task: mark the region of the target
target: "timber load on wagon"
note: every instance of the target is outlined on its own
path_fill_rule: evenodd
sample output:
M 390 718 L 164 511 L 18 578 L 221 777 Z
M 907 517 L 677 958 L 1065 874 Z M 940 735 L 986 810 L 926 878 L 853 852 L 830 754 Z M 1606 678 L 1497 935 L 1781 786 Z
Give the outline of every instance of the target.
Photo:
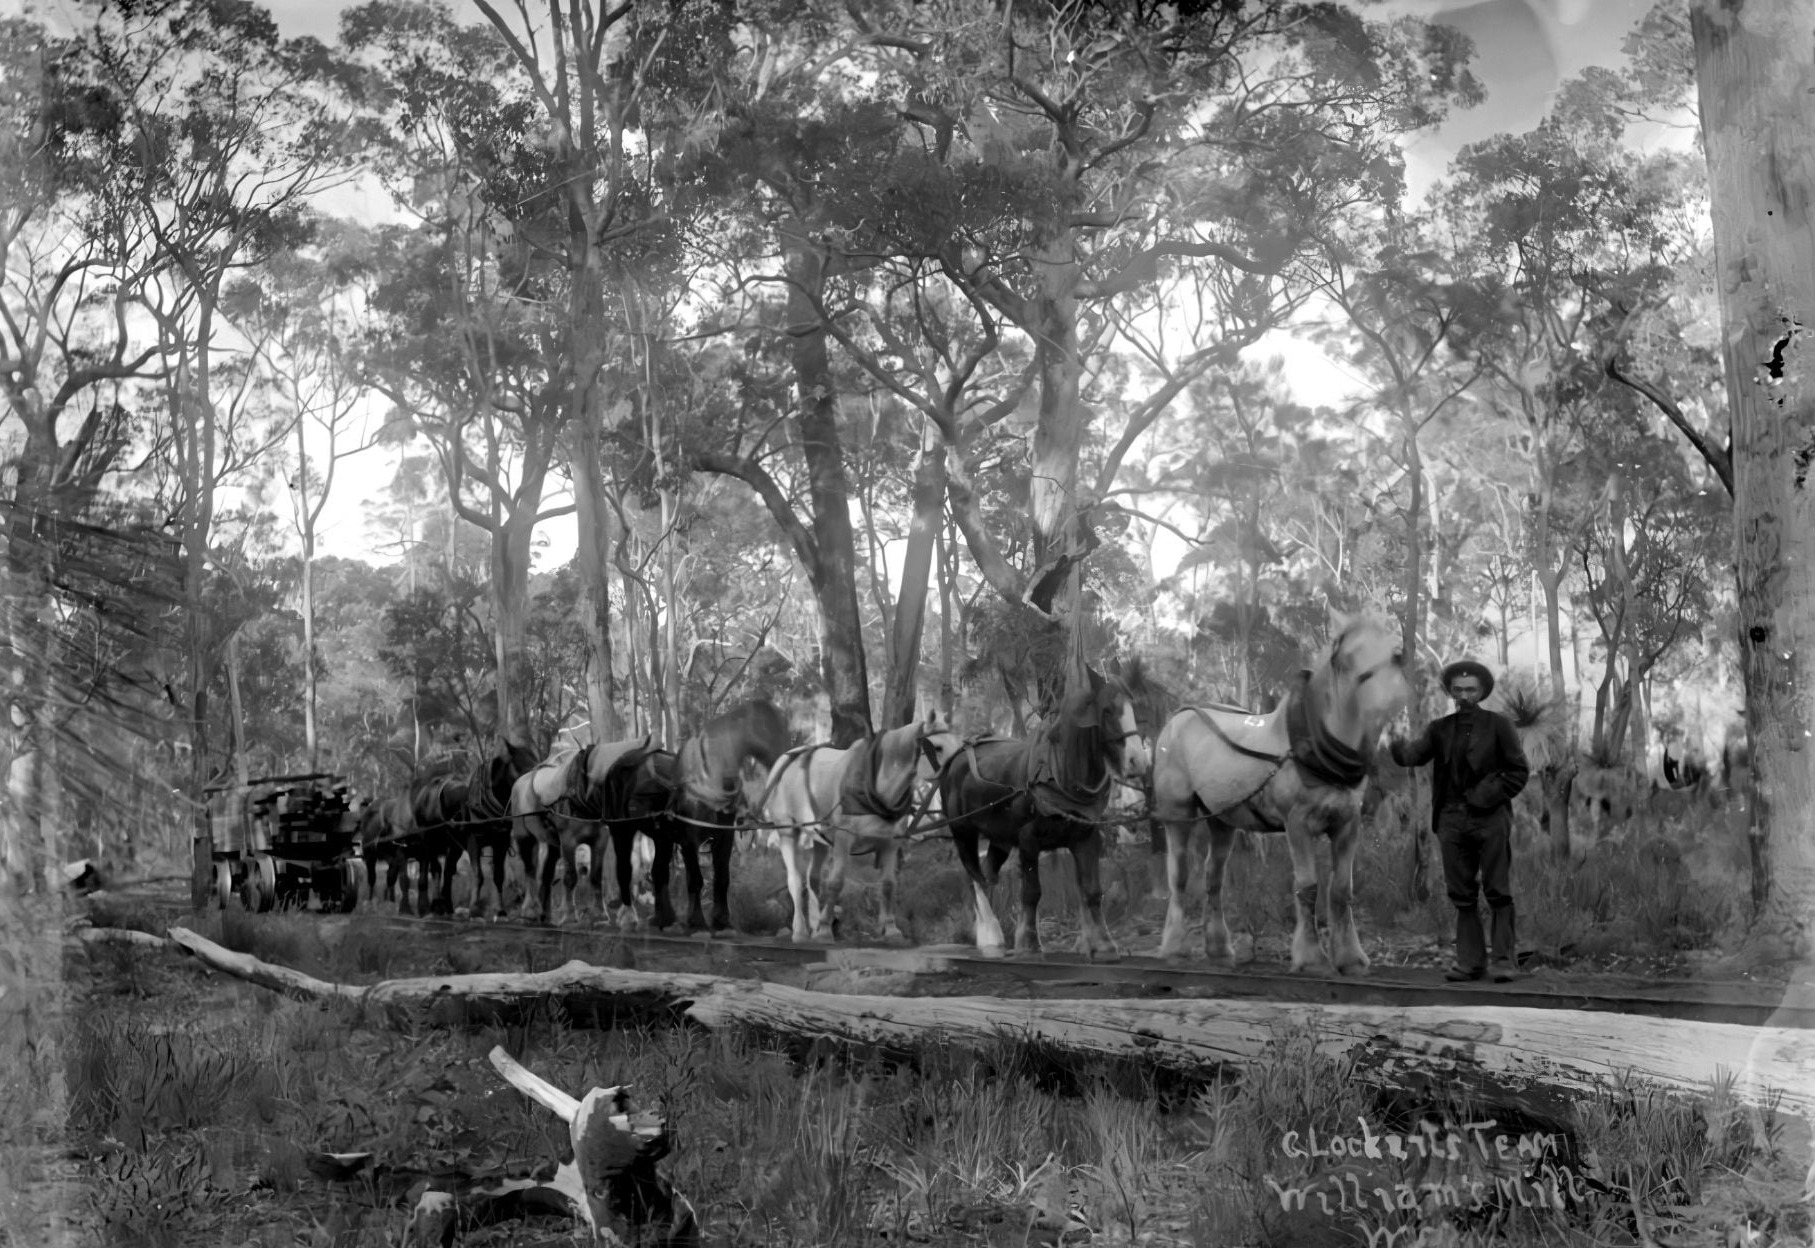
M 358 904 L 364 869 L 358 836 L 358 814 L 345 776 L 314 772 L 254 778 L 244 783 L 204 789 L 213 836 L 215 897 L 223 908 L 236 893 L 247 911 L 262 912 L 281 906 L 307 906 L 312 894 L 321 909 L 350 913 Z

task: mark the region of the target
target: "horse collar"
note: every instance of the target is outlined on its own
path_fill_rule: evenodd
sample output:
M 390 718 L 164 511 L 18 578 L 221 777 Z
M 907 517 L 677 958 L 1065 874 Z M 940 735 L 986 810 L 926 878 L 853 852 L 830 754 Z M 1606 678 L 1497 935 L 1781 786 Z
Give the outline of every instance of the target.
M 1311 672 L 1302 670 L 1287 706 L 1288 738 L 1293 759 L 1316 780 L 1336 787 L 1353 788 L 1365 780 L 1371 761 L 1371 750 L 1349 745 L 1331 732 L 1313 694 L 1316 678 Z

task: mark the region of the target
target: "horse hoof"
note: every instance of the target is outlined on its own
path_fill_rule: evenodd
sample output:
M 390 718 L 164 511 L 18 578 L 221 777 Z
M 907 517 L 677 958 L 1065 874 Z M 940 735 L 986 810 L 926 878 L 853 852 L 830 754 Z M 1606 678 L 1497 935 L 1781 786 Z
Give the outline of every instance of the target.
M 1006 950 L 1000 946 L 978 946 L 978 956 L 986 959 L 997 960 L 1006 958 Z
M 1369 974 L 1369 964 L 1364 962 L 1336 966 L 1336 972 L 1342 976 L 1356 978 L 1366 978 Z
M 901 931 L 886 932 L 883 938 L 883 943 L 888 946 L 896 948 L 904 948 L 911 947 L 913 942 Z
M 1119 963 L 1123 956 L 1118 949 L 1112 948 L 1107 950 L 1087 955 L 1087 961 L 1095 963 Z

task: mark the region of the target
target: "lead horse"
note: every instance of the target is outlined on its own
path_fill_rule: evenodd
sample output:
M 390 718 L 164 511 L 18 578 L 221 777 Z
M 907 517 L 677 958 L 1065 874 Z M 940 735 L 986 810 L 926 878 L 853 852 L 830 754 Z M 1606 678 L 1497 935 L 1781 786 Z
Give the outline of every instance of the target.
M 1103 843 L 1100 820 L 1115 782 L 1138 785 L 1149 761 L 1139 729 L 1138 703 L 1145 697 L 1144 677 L 1137 662 L 1119 679 L 1090 671 L 1087 686 L 1064 696 L 1052 720 L 1033 739 L 994 738 L 966 743 L 941 775 L 940 794 L 960 861 L 972 883 L 978 949 L 984 956 L 1001 957 L 1005 940 L 988 893 L 1011 852 L 1019 852 L 1022 902 L 1013 945 L 1017 955 L 1036 955 L 1041 948 L 1037 922 L 1041 890 L 1037 860 L 1044 851 L 1069 850 L 1085 907 L 1081 935 L 1082 950 L 1093 959 L 1113 960 L 1121 956 L 1102 917 L 1100 866 Z
M 874 733 L 844 749 L 821 743 L 786 752 L 770 771 L 761 809 L 777 834 L 793 908 L 791 935 L 797 941 L 833 939 L 833 922 L 852 855 L 873 854 L 881 877 L 879 917 L 885 942 L 907 944 L 897 919 L 894 904 L 903 843 L 903 826 L 914 807 L 916 781 L 932 781 L 960 747 L 959 739 L 934 711 L 923 720 Z M 811 857 L 810 870 L 801 870 L 802 850 Z
M 1337 632 L 1320 667 L 1302 672 L 1284 702 L 1267 716 L 1228 707 L 1185 708 L 1169 718 L 1156 743 L 1153 776 L 1154 812 L 1166 827 L 1168 910 L 1159 952 L 1163 958 L 1182 957 L 1189 925 L 1185 904 L 1191 831 L 1206 822 L 1211 840 L 1206 867 L 1205 956 L 1227 961 L 1231 942 L 1221 904 L 1224 873 L 1236 831 L 1285 832 L 1293 864 L 1296 923 L 1292 943 L 1292 970 L 1365 972 L 1370 962 L 1360 944 L 1353 917 L 1353 868 L 1359 841 L 1359 815 L 1372 755 L 1383 726 L 1404 707 L 1410 695 L 1398 634 L 1380 620 L 1337 618 Z M 1331 843 L 1331 867 L 1328 900 L 1331 947 L 1327 953 L 1318 940 L 1316 846 L 1321 838 Z

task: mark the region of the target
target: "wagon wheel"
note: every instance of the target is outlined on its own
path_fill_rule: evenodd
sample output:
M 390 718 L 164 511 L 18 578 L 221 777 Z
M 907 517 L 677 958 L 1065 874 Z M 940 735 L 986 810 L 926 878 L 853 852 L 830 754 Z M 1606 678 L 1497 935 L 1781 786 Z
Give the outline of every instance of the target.
M 357 857 L 349 857 L 341 862 L 341 887 L 338 902 L 338 908 L 341 913 L 352 913 L 357 907 L 360 900 L 360 889 L 363 882 L 364 872 L 363 861 Z
M 220 908 L 226 909 L 234 893 L 231 866 L 226 862 L 216 862 L 215 867 L 215 891 Z
M 275 906 L 278 898 L 276 864 L 269 854 L 259 853 L 254 856 L 248 876 L 249 887 L 256 878 L 256 911 L 267 912 Z

